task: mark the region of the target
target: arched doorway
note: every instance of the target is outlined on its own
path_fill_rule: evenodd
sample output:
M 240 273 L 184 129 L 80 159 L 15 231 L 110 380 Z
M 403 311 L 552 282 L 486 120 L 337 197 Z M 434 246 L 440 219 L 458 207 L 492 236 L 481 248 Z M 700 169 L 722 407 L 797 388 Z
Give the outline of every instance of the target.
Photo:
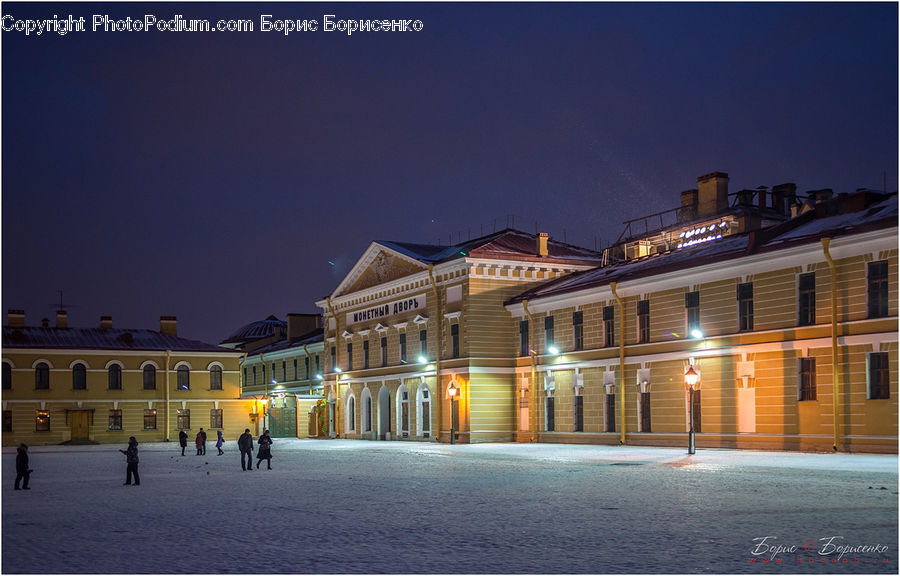
M 390 432 L 390 392 L 386 386 L 382 386 L 378 395 L 378 439 L 385 440 L 389 438 Z
M 360 430 L 361 438 L 370 439 L 375 439 L 373 423 L 372 397 L 369 389 L 366 386 L 361 393 L 360 414 Z
M 417 389 L 416 398 L 416 435 L 425 438 L 429 438 L 431 434 L 431 398 L 430 391 L 425 383 L 421 383 Z

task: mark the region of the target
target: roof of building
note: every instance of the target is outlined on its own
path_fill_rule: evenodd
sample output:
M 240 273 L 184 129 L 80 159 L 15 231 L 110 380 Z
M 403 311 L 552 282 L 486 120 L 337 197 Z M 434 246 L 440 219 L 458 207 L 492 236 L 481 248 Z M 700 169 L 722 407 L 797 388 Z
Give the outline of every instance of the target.
M 229 349 L 200 341 L 183 338 L 147 329 L 79 328 L 36 327 L 15 327 L 3 326 L 2 344 L 4 348 L 84 349 L 109 350 L 131 350 L 217 352 L 234 352 Z
M 246 342 L 268 337 L 285 332 L 287 328 L 287 322 L 280 320 L 273 315 L 271 315 L 264 320 L 255 321 L 245 325 L 237 330 L 220 343 L 223 344 L 233 344 Z
M 448 246 L 441 246 L 390 241 L 375 241 L 379 244 L 427 264 L 435 264 L 464 257 L 527 260 L 546 262 L 569 262 L 573 263 L 600 262 L 602 255 L 598 252 L 550 239 L 548 241 L 548 256 L 542 258 L 536 254 L 536 235 L 508 228 L 485 236 Z
M 742 235 L 728 236 L 719 240 L 574 273 L 562 278 L 548 282 L 508 300 L 506 305 L 607 285 L 612 282 L 636 279 L 678 270 L 683 270 L 753 254 L 779 250 L 792 246 L 818 242 L 825 237 L 838 237 L 897 226 L 898 214 L 897 195 L 865 191 L 839 197 L 818 205 L 811 211 L 767 229 Z
M 304 345 L 309 345 L 324 341 L 324 333 L 322 328 L 317 328 L 316 330 L 309 332 L 291 340 L 285 339 L 280 340 L 260 348 L 253 351 L 251 355 L 264 354 L 294 348 L 303 348 Z

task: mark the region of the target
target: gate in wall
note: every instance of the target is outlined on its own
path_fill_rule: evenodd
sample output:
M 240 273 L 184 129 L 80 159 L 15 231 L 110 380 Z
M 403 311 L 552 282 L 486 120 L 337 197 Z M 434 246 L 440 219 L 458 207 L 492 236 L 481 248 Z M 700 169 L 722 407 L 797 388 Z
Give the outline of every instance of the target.
M 292 397 L 287 397 L 283 399 L 274 398 L 269 409 L 269 413 L 268 424 L 271 437 L 292 438 L 297 438 L 297 412 L 296 399 Z

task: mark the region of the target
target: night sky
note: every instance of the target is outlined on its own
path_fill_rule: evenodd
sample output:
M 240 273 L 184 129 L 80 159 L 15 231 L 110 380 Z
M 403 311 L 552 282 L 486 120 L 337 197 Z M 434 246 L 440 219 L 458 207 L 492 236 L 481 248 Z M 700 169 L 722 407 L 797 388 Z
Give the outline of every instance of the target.
M 97 327 L 100 315 L 112 315 L 115 328 L 158 328 L 159 315 L 177 315 L 179 335 L 216 343 L 247 322 L 290 312 L 316 312 L 314 301 L 330 293 L 373 239 L 446 244 L 503 229 L 515 214 L 515 227 L 592 248 L 615 241 L 625 220 L 678 206 L 680 191 L 696 187 L 696 177 L 716 170 L 730 173 L 730 191 L 795 181 L 800 192 L 821 188 L 847 192 L 861 187 L 898 189 L 898 4 L 862 4 L 476 4 L 39 4 L 3 2 L 2 11 L 18 20 L 84 16 L 90 29 L 91 16 L 173 19 L 253 19 L 255 32 L 75 32 L 65 35 L 2 31 L 2 306 L 25 311 L 29 326 L 54 316 L 62 289 L 70 326 Z M 418 19 L 424 24 L 420 32 L 325 32 L 323 15 L 344 19 Z M 261 13 L 277 19 L 316 19 L 318 32 L 260 32 Z

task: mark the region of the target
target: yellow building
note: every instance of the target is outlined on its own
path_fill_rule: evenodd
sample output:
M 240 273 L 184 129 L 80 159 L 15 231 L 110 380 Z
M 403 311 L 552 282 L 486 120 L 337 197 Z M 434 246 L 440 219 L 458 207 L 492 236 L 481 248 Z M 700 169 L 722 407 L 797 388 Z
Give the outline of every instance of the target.
M 243 326 L 220 344 L 244 352 L 241 363 L 241 397 L 254 400 L 255 435 L 268 428 L 272 437 L 301 437 L 316 436 L 322 433 L 317 411 L 318 401 L 322 399 L 324 361 L 321 316 L 317 314 L 288 314 L 286 323 L 273 316 Z
M 177 336 L 176 317 L 161 316 L 159 330 L 112 328 L 112 317 L 102 317 L 97 328 L 69 328 L 65 311 L 58 311 L 54 327 L 46 319 L 40 327 L 26 326 L 24 311 L 10 310 L 3 331 L 2 368 L 3 444 L 109 443 L 125 443 L 130 435 L 141 441 L 178 440 L 179 430 L 187 430 L 191 443 L 201 427 L 208 431 L 209 442 L 215 442 L 217 430 L 221 430 L 226 440 L 235 440 L 250 423 L 253 402 L 241 399 L 239 361 L 241 354 L 221 347 Z
M 331 435 L 367 439 L 411 439 L 448 442 L 452 439 L 462 442 L 507 441 L 516 438 L 516 337 L 512 335 L 514 322 L 502 303 L 532 286 L 599 265 L 600 254 L 549 239 L 546 233 L 536 236 L 510 229 L 449 247 L 393 242 L 373 242 L 329 297 L 316 303 L 325 315 L 325 391 L 328 401 L 328 429 Z
M 641 236 L 627 237 L 605 253 L 605 266 L 538 286 L 508 301 L 506 308 L 529 328 L 523 336 L 539 354 L 519 357 L 518 438 L 525 441 L 686 445 L 692 417 L 698 447 L 710 447 L 897 452 L 898 270 L 897 195 L 863 191 L 831 199 L 831 191 L 815 191 L 806 202 L 799 202 L 793 185 L 776 186 L 773 190 L 740 191 L 729 204 L 726 173 L 714 173 L 698 179 L 698 189 L 682 194 L 683 206 L 673 212 L 673 223 Z M 688 368 L 699 375 L 700 389 L 692 394 L 684 383 Z

